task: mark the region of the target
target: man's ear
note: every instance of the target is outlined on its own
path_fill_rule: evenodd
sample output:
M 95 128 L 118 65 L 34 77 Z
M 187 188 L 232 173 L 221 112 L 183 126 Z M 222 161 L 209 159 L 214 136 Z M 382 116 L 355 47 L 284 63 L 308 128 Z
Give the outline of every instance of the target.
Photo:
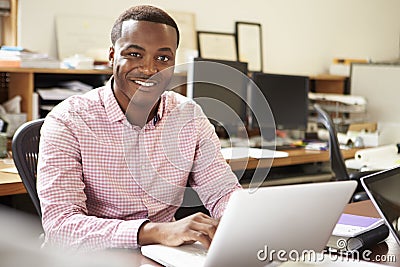
M 109 62 L 111 66 L 113 65 L 114 61 L 114 48 L 112 45 L 109 49 Z

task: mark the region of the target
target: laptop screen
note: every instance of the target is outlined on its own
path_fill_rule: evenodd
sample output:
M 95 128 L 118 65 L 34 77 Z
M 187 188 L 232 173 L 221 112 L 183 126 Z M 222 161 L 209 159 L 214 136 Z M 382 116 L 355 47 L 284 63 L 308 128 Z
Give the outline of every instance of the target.
M 397 167 L 362 178 L 362 183 L 364 187 L 369 195 L 375 206 L 384 218 L 386 222 L 391 229 L 396 238 L 397 242 L 400 244 L 400 177 L 400 167 Z

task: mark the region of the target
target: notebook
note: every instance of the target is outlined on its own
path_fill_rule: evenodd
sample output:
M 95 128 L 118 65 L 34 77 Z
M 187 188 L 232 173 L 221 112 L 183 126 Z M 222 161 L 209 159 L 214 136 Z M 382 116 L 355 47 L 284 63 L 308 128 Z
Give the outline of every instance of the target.
M 169 247 L 161 245 L 148 245 L 141 248 L 142 254 L 165 266 L 262 266 L 275 261 L 278 251 L 283 250 L 287 255 L 295 251 L 300 253 L 304 250 L 312 250 L 319 252 L 323 250 L 343 210 L 353 193 L 357 185 L 356 181 L 340 181 L 335 182 L 328 182 L 265 187 L 256 189 L 244 189 L 233 193 L 227 205 L 224 215 L 221 220 L 210 247 L 207 252 L 199 243 L 177 247 Z
M 400 245 L 399 221 L 400 215 L 400 167 L 396 167 L 390 169 L 378 172 L 361 178 L 361 183 L 377 210 L 385 221 L 396 241 Z

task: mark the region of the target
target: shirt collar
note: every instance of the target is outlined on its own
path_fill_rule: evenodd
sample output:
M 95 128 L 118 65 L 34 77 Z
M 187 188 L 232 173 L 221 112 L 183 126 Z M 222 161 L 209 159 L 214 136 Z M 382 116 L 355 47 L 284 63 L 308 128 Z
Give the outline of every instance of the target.
M 118 121 L 122 121 L 125 119 L 125 115 L 123 111 L 121 109 L 114 95 L 113 89 L 112 88 L 114 80 L 112 76 L 107 82 L 105 86 L 105 89 L 103 93 L 103 98 L 105 109 L 105 110 L 110 121 L 114 122 Z
M 162 118 L 164 113 L 164 110 L 166 105 L 166 101 L 167 95 L 165 91 L 161 96 L 159 102 L 157 112 L 153 119 L 148 122 L 145 126 L 144 128 L 149 129 L 153 129 Z
M 104 104 L 107 115 L 112 122 L 121 121 L 127 120 L 124 113 L 121 109 L 116 99 L 112 88 L 114 79 L 112 76 L 106 83 L 104 92 L 103 97 Z M 159 104 L 156 115 L 153 120 L 149 121 L 145 127 L 153 128 L 158 122 L 162 119 L 166 105 L 167 94 L 165 92 L 161 95 Z

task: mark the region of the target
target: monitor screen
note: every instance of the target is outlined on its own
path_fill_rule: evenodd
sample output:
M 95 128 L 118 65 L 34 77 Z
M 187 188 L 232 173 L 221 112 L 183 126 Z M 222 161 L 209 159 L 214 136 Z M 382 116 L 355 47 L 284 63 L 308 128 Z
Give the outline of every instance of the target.
M 400 219 L 400 168 L 398 167 L 383 171 L 377 174 L 373 174 L 373 175 L 362 178 L 362 184 L 366 189 L 369 194 L 371 199 L 378 208 L 378 210 L 384 218 L 388 226 L 392 231 L 396 238 L 400 243 L 400 227 L 399 223 Z
M 253 73 L 253 80 L 256 86 L 250 86 L 250 105 L 253 111 L 252 113 L 257 112 L 261 107 L 261 105 L 265 105 L 265 100 L 267 101 L 274 117 L 276 130 L 305 130 L 307 126 L 308 116 L 308 103 L 309 77 L 303 76 L 288 75 L 264 73 Z M 257 127 L 270 127 L 271 125 L 269 120 L 265 121 L 261 115 L 256 118 L 252 116 L 253 125 Z M 255 97 L 260 92 L 255 92 L 258 87 L 265 99 L 260 99 L 260 97 Z
M 227 130 L 235 131 L 240 125 L 247 125 L 246 103 L 248 78 L 247 73 L 247 63 L 243 62 L 211 59 L 195 58 L 188 70 L 187 96 L 197 102 L 202 108 L 206 115 L 213 124 L 221 126 Z

